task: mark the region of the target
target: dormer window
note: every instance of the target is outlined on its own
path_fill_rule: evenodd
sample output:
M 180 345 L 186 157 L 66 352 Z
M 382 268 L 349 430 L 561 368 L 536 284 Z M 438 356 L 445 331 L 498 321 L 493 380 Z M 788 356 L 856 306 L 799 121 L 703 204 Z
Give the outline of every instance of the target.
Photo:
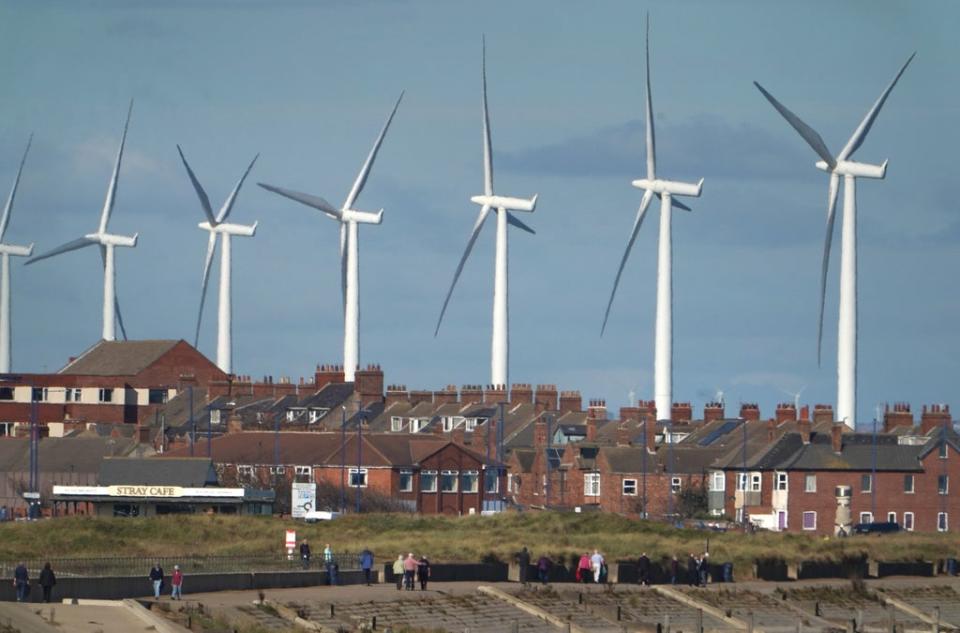
M 221 420 L 221 410 L 217 409 L 212 409 L 210 412 L 210 424 L 220 424 Z
M 403 418 L 400 416 L 391 416 L 391 432 L 401 432 L 403 428 Z

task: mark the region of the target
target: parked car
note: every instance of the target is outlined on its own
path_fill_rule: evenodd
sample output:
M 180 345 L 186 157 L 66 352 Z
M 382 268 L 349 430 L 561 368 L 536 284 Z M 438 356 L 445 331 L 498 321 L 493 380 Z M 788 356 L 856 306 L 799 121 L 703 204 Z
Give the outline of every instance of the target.
M 874 522 L 870 523 L 858 523 L 853 526 L 853 534 L 879 534 L 899 532 L 901 529 L 898 523 L 894 522 Z
M 303 518 L 306 523 L 314 523 L 318 521 L 327 521 L 336 519 L 340 516 L 340 512 L 332 511 L 318 511 L 317 510 L 305 512 Z

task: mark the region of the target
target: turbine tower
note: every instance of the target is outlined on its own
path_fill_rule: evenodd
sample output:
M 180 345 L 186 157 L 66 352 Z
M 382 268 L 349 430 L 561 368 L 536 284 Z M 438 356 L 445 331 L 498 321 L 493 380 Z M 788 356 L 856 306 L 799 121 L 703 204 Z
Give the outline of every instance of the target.
M 471 197 L 471 201 L 481 207 L 465 249 L 454 274 L 453 280 L 444 301 L 435 331 L 437 335 L 451 296 L 467 259 L 491 210 L 496 210 L 496 239 L 491 366 L 491 381 L 494 386 L 508 384 L 509 348 L 508 317 L 508 241 L 507 224 L 513 225 L 534 235 L 533 230 L 517 218 L 511 211 L 534 212 L 538 195 L 528 199 L 494 195 L 492 155 L 487 98 L 485 64 L 485 44 L 484 40 L 482 58 L 483 153 L 484 167 L 484 194 Z
M 117 156 L 97 230 L 28 260 L 26 265 L 67 252 L 93 245 L 99 245 L 104 269 L 104 282 L 102 340 L 115 341 L 115 326 L 119 325 L 123 339 L 127 339 L 115 287 L 115 275 L 114 252 L 115 247 L 136 247 L 138 236 L 137 232 L 131 237 L 107 233 L 107 229 L 115 200 L 119 174 L 127 132 L 133 105 L 131 100 Z
M 358 232 L 359 224 L 381 224 L 383 209 L 376 212 L 367 212 L 354 209 L 354 204 L 364 187 L 370 171 L 389 127 L 403 97 L 402 92 L 378 136 L 341 208 L 337 209 L 323 198 L 258 182 L 263 188 L 316 209 L 340 223 L 341 288 L 344 308 L 344 369 L 346 382 L 353 382 L 359 363 L 359 281 Z
M 32 142 L 32 134 L 24 153 L 15 179 L 0 220 L 0 256 L 2 256 L 2 270 L 0 270 L 0 373 L 9 373 L 11 369 L 11 321 L 9 256 L 29 257 L 33 250 L 33 244 L 23 246 L 8 244 L 3 241 L 9 224 L 10 216 L 23 167 Z
M 822 259 L 817 347 L 818 365 L 821 359 L 825 289 L 834 224 L 836 203 L 841 175 L 844 183 L 843 219 L 841 241 L 841 261 L 838 339 L 838 365 L 837 418 L 853 430 L 856 424 L 857 308 L 856 201 L 856 177 L 884 179 L 888 160 L 879 165 L 857 162 L 850 160 L 865 139 L 888 96 L 914 57 L 915 53 L 908 58 L 894 78 L 870 109 L 839 154 L 834 157 L 819 134 L 777 100 L 758 83 L 753 82 L 767 99 L 813 149 L 821 159 L 815 166 L 830 174 L 828 199 L 826 234 Z
M 227 374 L 232 374 L 232 345 L 231 236 L 254 236 L 257 226 L 257 222 L 250 226 L 230 223 L 226 221 L 233 207 L 240 189 L 258 157 L 255 156 L 215 217 L 208 196 L 199 182 L 178 145 L 177 149 L 191 181 L 200 201 L 206 220 L 198 224 L 199 228 L 209 232 L 208 245 L 203 272 L 201 295 L 196 329 L 194 347 L 198 346 L 200 330 L 211 264 L 216 250 L 219 235 L 223 244 L 220 263 L 217 357 L 217 366 Z
M 673 402 L 672 383 L 672 208 L 676 207 L 690 212 L 689 207 L 673 197 L 684 196 L 700 197 L 703 179 L 696 183 L 688 183 L 661 179 L 656 176 L 655 140 L 650 77 L 649 48 L 649 16 L 647 16 L 646 35 L 646 149 L 647 177 L 632 181 L 632 186 L 645 191 L 624 253 L 620 262 L 606 310 L 601 331 L 602 336 L 606 326 L 610 311 L 623 270 L 654 194 L 661 200 L 658 260 L 656 322 L 655 327 L 655 379 L 654 392 L 658 418 L 669 419 Z

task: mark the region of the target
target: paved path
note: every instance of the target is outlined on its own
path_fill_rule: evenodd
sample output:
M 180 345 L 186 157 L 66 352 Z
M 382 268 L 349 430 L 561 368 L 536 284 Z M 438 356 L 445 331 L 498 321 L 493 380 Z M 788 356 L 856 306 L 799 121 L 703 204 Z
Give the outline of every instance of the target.
M 0 622 L 6 623 L 9 619 L 12 626 L 24 633 L 133 633 L 156 630 L 128 610 L 118 601 L 115 606 L 95 605 L 71 605 L 59 603 L 41 604 L 0 603 Z M 49 623 L 51 610 L 54 610 L 54 625 Z

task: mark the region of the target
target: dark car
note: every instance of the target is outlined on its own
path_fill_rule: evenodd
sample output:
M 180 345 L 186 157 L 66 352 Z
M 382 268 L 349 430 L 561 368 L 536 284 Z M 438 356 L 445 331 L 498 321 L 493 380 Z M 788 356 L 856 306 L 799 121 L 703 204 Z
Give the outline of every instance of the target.
M 874 522 L 870 523 L 858 523 L 853 526 L 853 534 L 879 534 L 899 532 L 901 529 L 899 524 L 895 522 Z

